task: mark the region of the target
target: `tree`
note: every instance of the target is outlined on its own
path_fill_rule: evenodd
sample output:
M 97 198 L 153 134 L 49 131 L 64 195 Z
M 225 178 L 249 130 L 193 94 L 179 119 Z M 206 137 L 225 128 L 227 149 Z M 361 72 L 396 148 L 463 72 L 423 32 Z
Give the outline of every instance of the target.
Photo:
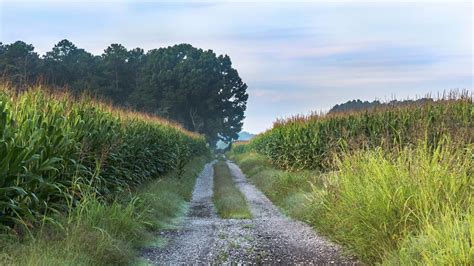
M 223 120 L 224 124 L 222 128 L 223 131 L 219 133 L 220 138 L 225 142 L 229 143 L 233 140 L 238 139 L 238 134 L 241 130 L 243 125 L 244 113 L 246 109 L 246 103 L 248 99 L 248 95 L 246 92 L 247 86 L 241 79 L 238 74 L 237 70 L 233 69 L 230 58 L 227 56 L 219 56 L 222 68 L 221 72 L 224 78 L 224 81 L 222 93 L 224 101 L 224 109 L 223 107 L 224 116 Z
M 231 59 L 227 56 L 218 56 L 211 50 L 205 51 L 195 48 L 188 44 L 181 44 L 170 47 L 152 50 L 147 53 L 147 58 L 142 69 L 140 88 L 134 96 L 141 109 L 152 112 L 181 123 L 187 129 L 205 134 L 210 144 L 215 144 L 219 138 L 228 141 L 237 138 L 237 134 L 241 129 L 248 96 L 246 92 L 247 86 L 240 78 L 236 70 L 232 68 Z
M 75 80 L 75 65 L 74 65 L 77 48 L 73 43 L 65 39 L 62 40 L 52 48 L 52 51 L 47 52 L 44 57 L 44 69 L 43 69 L 47 82 L 60 86 L 64 86 L 67 84 L 69 84 Z
M 34 46 L 21 41 L 17 41 L 14 43 L 6 45 L 0 44 L 0 72 L 3 76 L 8 77 L 13 84 L 23 87 L 30 83 L 35 82 L 38 73 L 38 69 L 41 63 L 38 54 L 34 50 Z
M 129 53 L 125 47 L 119 44 L 111 44 L 104 52 L 102 55 L 104 76 L 107 82 L 103 88 L 106 95 L 107 95 L 115 102 L 119 104 L 124 105 L 130 93 L 131 93 L 130 88 L 134 82 L 131 80 L 132 76 L 129 69 L 128 65 Z
M 43 59 L 44 63 L 42 71 L 45 79 L 47 83 L 62 87 L 67 86 L 73 89 L 73 91 L 78 92 L 88 89 L 93 90 L 97 90 L 100 85 L 100 78 L 101 74 L 98 67 L 100 63 L 100 59 L 82 49 L 77 48 L 73 43 L 68 40 L 64 39 L 53 47 L 52 51 L 47 52 Z
M 146 58 L 145 54 L 143 49 L 139 48 L 136 48 L 129 51 L 127 64 L 128 64 L 129 75 L 132 81 L 130 83 L 130 89 L 127 93 L 128 100 L 127 104 L 132 104 L 131 100 L 134 100 L 129 97 L 133 94 L 133 92 L 139 89 L 140 85 L 139 80 L 140 82 L 140 76 L 142 69 L 143 64 Z

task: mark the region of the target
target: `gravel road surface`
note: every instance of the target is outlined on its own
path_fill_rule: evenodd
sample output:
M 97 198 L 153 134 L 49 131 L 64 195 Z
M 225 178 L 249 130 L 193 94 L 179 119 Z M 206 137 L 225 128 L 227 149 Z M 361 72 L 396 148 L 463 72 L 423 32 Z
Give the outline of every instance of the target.
M 188 213 L 181 226 L 177 229 L 162 232 L 161 236 L 167 239 L 168 244 L 162 248 L 144 248 L 143 256 L 150 264 L 159 265 L 175 265 L 232 264 L 298 264 L 302 265 L 315 264 L 357 264 L 357 260 L 343 255 L 339 246 L 318 235 L 312 228 L 302 222 L 296 221 L 283 215 L 264 194 L 248 181 L 238 166 L 231 162 L 227 161 L 230 170 L 237 186 L 245 196 L 252 214 L 252 219 L 219 219 L 212 203 L 213 179 L 213 162 L 206 165 L 197 179 Z

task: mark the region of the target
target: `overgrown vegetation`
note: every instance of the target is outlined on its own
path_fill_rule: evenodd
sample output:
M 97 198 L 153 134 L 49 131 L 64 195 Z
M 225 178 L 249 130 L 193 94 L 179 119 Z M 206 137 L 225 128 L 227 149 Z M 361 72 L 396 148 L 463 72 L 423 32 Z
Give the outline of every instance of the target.
M 309 223 L 334 240 L 349 247 L 365 262 L 387 264 L 470 265 L 474 264 L 474 216 L 473 212 L 474 178 L 474 106 L 470 97 L 466 96 L 406 107 L 393 107 L 365 112 L 323 117 L 295 118 L 285 122 L 278 122 L 273 129 L 259 136 L 249 144 L 235 145 L 231 154 L 251 180 L 272 200 L 289 214 Z
M 159 179 L 146 183 L 134 191 L 120 194 L 112 203 L 107 203 L 99 199 L 93 194 L 84 195 L 73 210 L 67 214 L 60 214 L 54 223 L 47 221 L 41 226 L 33 229 L 30 236 L 21 237 L 12 235 L 2 235 L 0 250 L 0 264 L 5 265 L 127 265 L 137 262 L 137 247 L 156 245 L 160 245 L 160 240 L 152 236 L 152 231 L 168 228 L 174 226 L 175 220 L 185 213 L 187 206 L 186 202 L 190 200 L 195 179 L 208 158 L 200 157 L 194 159 L 184 167 L 182 175 L 178 176 L 175 171 Z
M 214 165 L 214 184 L 213 203 L 217 210 L 218 215 L 222 218 L 229 219 L 242 219 L 251 218 L 251 214 L 244 196 L 236 186 L 233 180 L 232 175 L 225 161 L 221 160 Z

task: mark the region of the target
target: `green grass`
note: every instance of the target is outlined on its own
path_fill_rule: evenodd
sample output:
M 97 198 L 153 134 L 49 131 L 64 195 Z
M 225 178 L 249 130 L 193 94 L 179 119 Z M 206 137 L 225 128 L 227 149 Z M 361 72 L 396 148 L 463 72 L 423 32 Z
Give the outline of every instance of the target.
M 29 236 L 2 235 L 0 245 L 0 264 L 5 265 L 127 265 L 137 263 L 137 247 L 160 245 L 164 243 L 152 235 L 154 231 L 173 227 L 185 211 L 192 194 L 195 178 L 206 162 L 206 158 L 200 157 L 193 160 L 185 166 L 180 177 L 174 172 L 154 181 L 145 184 L 134 191 L 120 195 L 111 204 L 97 199 L 96 195 L 90 194 L 84 196 L 75 208 L 67 215 L 61 214 L 50 221 L 45 221 L 44 225 L 33 230 Z
M 307 171 L 291 172 L 275 169 L 266 157 L 257 153 L 251 152 L 228 155 L 235 161 L 250 180 L 254 184 L 275 204 L 279 207 L 283 213 L 297 219 L 306 220 L 308 215 L 308 210 L 305 205 L 307 201 L 308 196 L 311 191 L 311 186 L 316 180 L 318 173 L 314 171 Z
M 408 261 L 428 264 L 438 261 L 451 261 L 455 264 L 466 264 L 469 260 L 470 238 L 469 220 L 473 214 L 469 208 L 472 204 L 474 163 L 472 159 L 472 146 L 466 150 L 457 150 L 447 144 L 432 151 L 421 145 L 415 148 L 407 148 L 396 154 L 384 154 L 382 150 L 363 151 L 343 157 L 338 164 L 339 171 L 324 176 L 325 189 L 314 187 L 310 203 L 314 213 L 312 223 L 343 243 L 348 245 L 367 261 L 384 261 L 387 256 L 402 258 L 401 254 L 409 255 Z M 437 247 L 430 250 L 426 248 L 417 250 L 412 246 L 416 241 L 437 243 Z M 449 226 L 452 230 L 449 235 L 444 233 Z M 464 225 L 455 230 L 457 224 Z
M 371 149 L 342 154 L 336 163 L 336 171 L 321 173 L 312 171 L 288 172 L 273 168 L 266 157 L 253 153 L 245 153 L 230 155 L 255 184 L 273 201 L 287 213 L 310 224 L 335 241 L 344 245 L 361 259 L 369 264 L 378 263 L 390 265 L 418 264 L 423 265 L 472 265 L 474 261 L 474 217 L 473 213 L 474 177 L 474 146 L 469 145 L 463 150 L 457 149 L 455 145 L 445 142 L 434 151 L 421 142 L 413 147 L 407 147 L 399 151 L 388 153 L 381 149 Z
M 224 161 L 220 160 L 214 166 L 214 185 L 213 202 L 217 210 L 218 215 L 222 218 L 229 219 L 246 219 L 251 218 L 251 214 L 248 208 L 247 203 L 244 196 L 236 186 L 233 181 L 232 176 L 229 169 L 227 165 Z

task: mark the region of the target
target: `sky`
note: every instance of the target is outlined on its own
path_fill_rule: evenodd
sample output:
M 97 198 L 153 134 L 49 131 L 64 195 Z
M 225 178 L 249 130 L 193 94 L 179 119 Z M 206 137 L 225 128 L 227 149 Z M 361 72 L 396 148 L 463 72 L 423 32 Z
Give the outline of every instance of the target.
M 46 1 L 0 0 L 0 42 L 7 43 L 21 40 L 34 45 L 37 52 L 43 54 L 63 39 L 68 39 L 77 46 L 95 54 L 101 54 L 110 43 L 120 43 L 129 49 L 140 47 L 146 50 L 182 43 L 189 43 L 196 47 L 212 50 L 219 54 L 228 54 L 243 80 L 248 86 L 249 98 L 243 130 L 258 133 L 270 128 L 274 120 L 297 114 L 307 114 L 313 111 L 328 111 L 333 105 L 354 99 L 369 100 L 384 100 L 414 98 L 455 89 L 473 90 L 473 2 L 443 1 L 398 2 L 318 1 L 131 1 L 124 0 Z

